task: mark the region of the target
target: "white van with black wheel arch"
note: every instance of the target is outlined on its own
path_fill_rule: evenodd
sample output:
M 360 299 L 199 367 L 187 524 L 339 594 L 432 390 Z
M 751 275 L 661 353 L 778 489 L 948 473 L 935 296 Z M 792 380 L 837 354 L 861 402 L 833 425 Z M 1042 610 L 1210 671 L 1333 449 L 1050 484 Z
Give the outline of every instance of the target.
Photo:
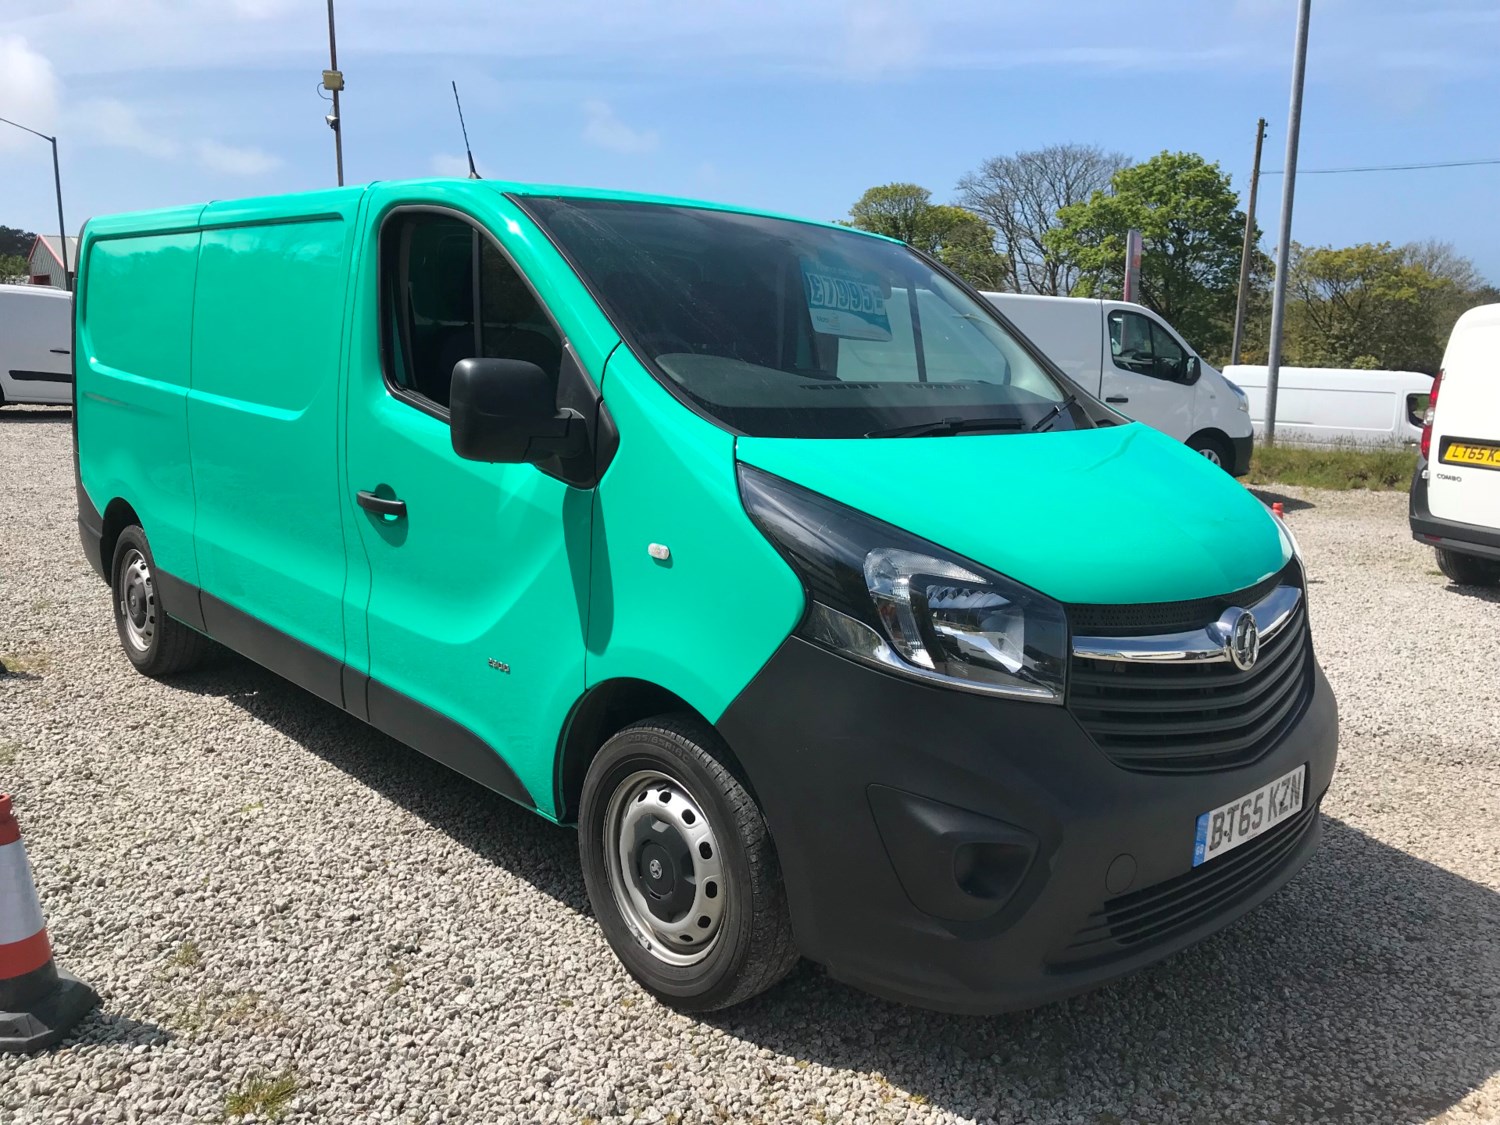
M 1471 308 L 1455 323 L 1443 359 L 1443 365 L 1434 381 L 1420 444 L 1420 457 L 1410 492 L 1410 523 L 1414 538 L 1435 548 L 1439 567 L 1450 580 L 1462 585 L 1500 585 L 1500 303 Z
M 1253 429 L 1244 392 L 1198 355 L 1169 324 L 1148 307 L 1111 300 L 987 292 L 982 295 L 1074 381 L 1122 414 L 1170 435 L 1237 477 L 1248 474 L 1253 446 Z
M 0 284 L 0 406 L 18 404 L 69 405 L 73 398 L 72 329 L 72 293 L 62 289 L 40 286 Z

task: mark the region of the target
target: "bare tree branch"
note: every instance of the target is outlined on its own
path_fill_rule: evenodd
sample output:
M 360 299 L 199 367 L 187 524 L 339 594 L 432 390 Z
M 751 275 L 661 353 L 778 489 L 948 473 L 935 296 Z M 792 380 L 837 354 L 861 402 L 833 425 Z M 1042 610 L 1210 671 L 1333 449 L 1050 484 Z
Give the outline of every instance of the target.
M 1131 163 L 1128 157 L 1088 145 L 1063 144 L 986 160 L 977 171 L 966 174 L 958 183 L 957 203 L 988 221 L 997 233 L 997 248 L 1010 259 L 1009 288 L 1019 292 L 1066 296 L 1078 279 L 1078 271 L 1048 250 L 1044 235 L 1057 224 L 1057 213 L 1062 207 L 1087 200 L 1096 191 L 1107 190 L 1112 174 Z

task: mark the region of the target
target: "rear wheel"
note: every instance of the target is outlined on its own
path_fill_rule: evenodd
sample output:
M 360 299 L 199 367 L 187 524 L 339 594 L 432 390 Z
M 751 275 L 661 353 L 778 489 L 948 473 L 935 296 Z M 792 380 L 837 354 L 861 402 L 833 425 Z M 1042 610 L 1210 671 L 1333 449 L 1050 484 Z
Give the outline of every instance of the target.
M 1211 433 L 1200 433 L 1191 437 L 1187 443 L 1189 447 L 1203 456 L 1212 463 L 1229 472 L 1233 457 L 1233 453 L 1227 441 Z
M 1437 547 L 1435 551 L 1438 565 L 1443 574 L 1453 582 L 1460 585 L 1486 586 L 1500 584 L 1500 561 L 1485 559 Z
M 798 961 L 775 850 L 756 801 L 730 767 L 727 748 L 712 728 L 690 716 L 665 716 L 629 726 L 608 740 L 591 765 L 584 783 L 579 819 L 580 851 L 589 898 L 607 940 L 633 977 L 662 1002 L 683 1011 L 706 1011 L 738 1004 L 776 984 Z
M 144 533 L 139 526 L 132 525 L 121 532 L 114 551 L 111 573 L 115 620 L 122 647 L 135 668 L 148 676 L 159 677 L 187 670 L 200 664 L 212 650 L 212 642 L 205 636 L 170 616 L 170 606 L 164 605 L 155 578 L 155 563 Z

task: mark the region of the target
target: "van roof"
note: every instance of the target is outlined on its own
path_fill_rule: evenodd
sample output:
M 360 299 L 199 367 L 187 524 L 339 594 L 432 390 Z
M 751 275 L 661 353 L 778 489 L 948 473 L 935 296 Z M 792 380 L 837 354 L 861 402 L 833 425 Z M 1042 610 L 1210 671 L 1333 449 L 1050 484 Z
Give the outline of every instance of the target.
M 20 294 L 24 294 L 31 298 L 66 300 L 71 300 L 73 294 L 68 290 L 51 286 L 8 284 L 0 284 L 0 295 L 13 296 Z
M 384 186 L 398 185 L 414 188 L 441 186 L 449 194 L 455 189 L 527 197 L 551 196 L 581 199 L 673 205 L 782 219 L 818 226 L 845 229 L 890 241 L 899 241 L 832 222 L 812 219 L 757 208 L 682 197 L 599 188 L 524 183 L 512 181 L 435 177 L 398 181 L 380 181 L 334 189 L 211 202 L 216 208 L 235 211 L 237 221 L 244 221 L 248 213 L 263 212 L 269 216 L 304 211 L 317 200 L 356 197 L 378 183 Z M 97 234 L 143 230 L 190 229 L 198 224 L 206 204 L 112 215 L 89 220 L 89 229 Z
M 1028 294 L 1005 292 L 985 291 L 981 294 L 988 298 L 1003 298 L 1007 301 L 1058 303 L 1065 302 L 1081 305 L 1085 304 L 1100 305 L 1101 298 L 1063 296 L 1039 294 Z
M 1454 326 L 1455 333 L 1460 327 L 1467 328 L 1492 325 L 1500 322 L 1500 303 L 1476 306 L 1468 310 L 1461 315 Z

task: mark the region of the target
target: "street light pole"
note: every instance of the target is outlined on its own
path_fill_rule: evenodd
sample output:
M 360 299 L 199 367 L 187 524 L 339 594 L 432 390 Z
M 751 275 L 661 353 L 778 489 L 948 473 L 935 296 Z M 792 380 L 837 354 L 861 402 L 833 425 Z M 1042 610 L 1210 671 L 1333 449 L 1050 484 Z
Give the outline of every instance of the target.
M 1285 304 L 1289 267 L 1292 219 L 1311 0 L 1299 0 L 1286 148 L 1280 226 L 1270 334 L 1265 411 L 1265 440 L 1267 445 L 1275 445 L 1275 421 L 1282 350 Z
M 70 290 L 68 254 L 66 243 L 66 227 L 64 217 L 60 178 L 60 169 L 56 137 L 47 135 L 8 119 L 0 118 L 0 122 L 10 125 L 46 140 L 51 144 L 58 217 L 61 261 L 63 272 L 63 287 Z
M 329 123 L 335 135 L 337 182 L 342 187 L 344 183 L 342 152 L 342 124 L 340 112 L 340 92 L 343 87 L 343 80 L 337 64 L 334 6 L 334 0 L 327 1 L 330 56 L 330 70 L 324 74 L 324 86 L 332 92 L 332 113 L 329 119 Z
M 1233 366 L 1239 364 L 1248 295 L 1251 260 L 1255 248 L 1254 240 L 1257 194 L 1263 143 L 1267 122 L 1261 117 L 1257 124 L 1257 132 L 1251 178 L 1248 193 L 1246 220 L 1230 361 Z

